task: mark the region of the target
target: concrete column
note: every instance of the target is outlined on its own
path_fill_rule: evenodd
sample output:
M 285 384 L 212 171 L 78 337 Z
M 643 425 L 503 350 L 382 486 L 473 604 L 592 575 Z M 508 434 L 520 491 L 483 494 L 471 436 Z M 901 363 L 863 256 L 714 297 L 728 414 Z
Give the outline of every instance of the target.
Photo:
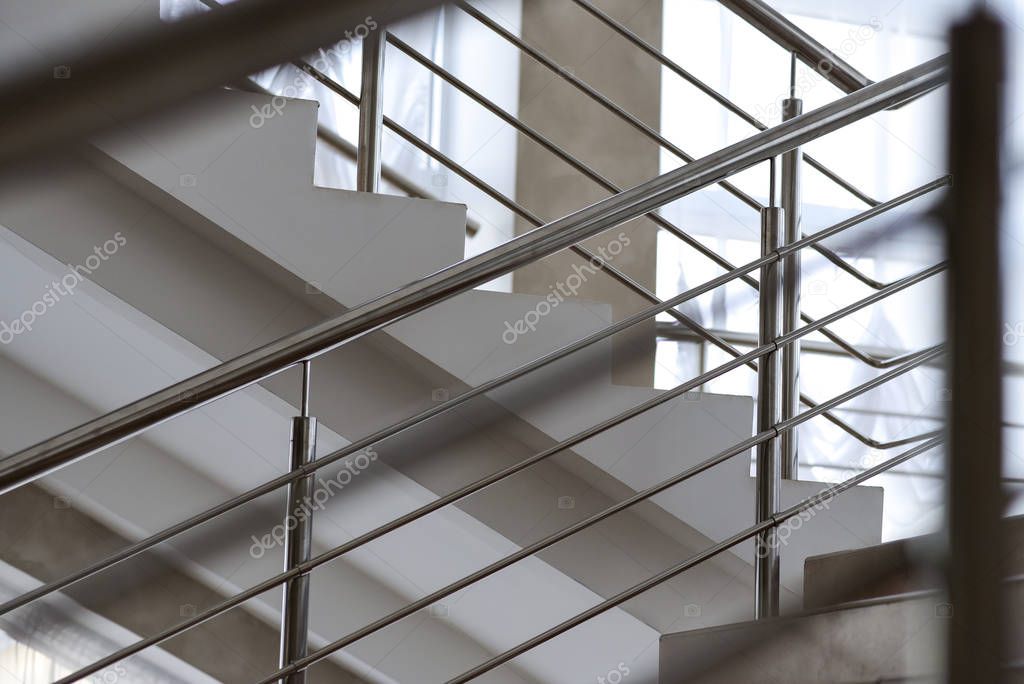
M 523 0 L 522 37 L 654 129 L 660 128 L 660 66 L 573 3 L 544 0 Z M 659 173 L 659 152 L 657 144 L 529 57 L 522 57 L 519 111 L 521 118 L 623 189 L 654 177 Z M 607 196 L 608 192 L 529 140 L 519 136 L 516 200 L 545 220 L 560 217 Z M 656 227 L 647 219 L 638 219 L 585 242 L 592 253 L 616 240 L 621 230 L 629 237 L 629 245 L 609 263 L 654 291 L 656 272 Z M 613 373 L 616 383 L 651 387 L 654 374 L 655 333 L 653 320 L 615 337 Z M 572 266 L 584 264 L 581 257 L 565 251 L 514 273 L 513 288 L 516 292 L 545 295 L 575 272 Z M 596 5 L 655 46 L 661 45 L 662 3 L 655 1 L 638 3 L 633 0 L 597 0 Z M 577 297 L 611 304 L 617 321 L 650 304 L 605 273 L 592 274 L 578 291 Z M 522 220 L 516 226 L 519 234 L 533 227 Z

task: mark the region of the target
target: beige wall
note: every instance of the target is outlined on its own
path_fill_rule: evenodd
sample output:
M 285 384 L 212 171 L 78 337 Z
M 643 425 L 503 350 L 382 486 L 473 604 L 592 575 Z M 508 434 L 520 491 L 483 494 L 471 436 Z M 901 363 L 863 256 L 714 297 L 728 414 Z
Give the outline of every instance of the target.
M 569 0 L 523 0 L 522 38 L 653 128 L 659 127 L 660 66 Z M 522 61 L 519 110 L 521 118 L 619 187 L 629 187 L 658 175 L 658 146 L 627 123 L 524 54 Z M 517 201 L 545 220 L 560 217 L 607 196 L 608 192 L 533 142 L 520 135 L 517 178 Z M 651 290 L 656 286 L 656 227 L 648 220 L 638 220 L 595 237 L 584 244 L 593 251 L 606 246 L 625 230 L 631 244 L 610 263 Z M 616 337 L 614 375 L 617 383 L 650 386 L 653 381 L 654 354 L 654 319 Z M 649 42 L 660 47 L 662 13 L 660 0 L 598 0 L 595 4 Z M 514 291 L 547 295 L 556 284 L 565 282 L 582 259 L 567 250 L 514 273 Z M 605 273 L 589 276 L 577 296 L 611 304 L 617 320 L 648 306 L 648 302 Z M 516 230 L 521 233 L 534 227 L 521 220 Z

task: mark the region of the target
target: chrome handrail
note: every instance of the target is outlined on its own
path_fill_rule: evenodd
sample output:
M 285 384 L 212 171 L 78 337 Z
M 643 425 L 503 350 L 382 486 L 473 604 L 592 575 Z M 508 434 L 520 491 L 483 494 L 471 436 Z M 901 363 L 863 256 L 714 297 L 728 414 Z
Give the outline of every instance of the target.
M 917 93 L 925 92 L 948 79 L 948 57 L 941 56 L 765 131 L 524 234 L 504 244 L 382 296 L 330 320 L 286 336 L 17 453 L 0 462 L 0 494 L 183 413 L 276 374 L 301 361 L 311 359 L 444 300 L 634 218 L 869 115 Z

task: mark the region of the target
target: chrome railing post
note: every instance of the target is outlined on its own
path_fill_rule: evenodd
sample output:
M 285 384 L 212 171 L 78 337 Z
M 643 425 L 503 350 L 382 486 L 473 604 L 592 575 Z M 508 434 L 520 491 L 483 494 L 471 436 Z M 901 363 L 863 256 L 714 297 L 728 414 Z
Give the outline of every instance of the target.
M 383 88 L 384 56 L 386 41 L 385 28 L 381 27 L 365 36 L 362 45 L 362 61 L 359 112 L 356 189 L 365 192 L 377 192 L 381 173 L 381 142 L 383 122 Z
M 1002 538 L 1002 519 L 1008 499 L 1001 480 L 1003 464 L 1002 384 L 1003 362 L 1000 254 L 1001 148 L 1004 125 L 1002 95 L 1005 84 L 1004 37 L 1001 22 L 986 10 L 978 9 L 951 32 L 952 58 L 948 124 L 949 162 L 953 180 L 947 207 L 949 272 L 947 325 L 952 349 L 948 468 L 948 582 L 951 611 L 948 634 L 948 683 L 1011 682 L 1005 658 L 1006 600 L 1002 593 L 1003 569 L 1008 549 Z
M 288 580 L 284 585 L 281 621 L 281 637 L 279 665 L 283 668 L 306 656 L 308 652 L 309 574 L 304 573 Z M 286 572 L 307 561 L 312 557 L 312 520 L 308 502 L 312 494 L 314 476 L 310 475 L 294 481 L 289 485 L 285 525 L 284 568 Z M 294 471 L 312 462 L 315 458 L 317 421 L 309 415 L 310 360 L 302 362 L 302 382 L 301 415 L 293 418 L 289 469 Z M 279 680 L 281 684 L 306 684 L 306 670 L 301 670 Z
M 781 170 L 781 205 L 784 212 L 784 227 L 783 244 L 793 244 L 801 239 L 800 183 L 801 179 L 802 152 L 800 148 L 796 148 L 782 155 Z M 785 335 L 801 326 L 801 251 L 795 251 L 784 258 L 782 269 L 782 331 Z M 800 410 L 800 342 L 796 341 L 782 349 L 781 416 L 784 421 L 798 414 Z M 780 440 L 781 477 L 785 479 L 798 479 L 799 449 L 798 433 L 794 430 L 784 433 Z M 803 101 L 794 95 L 782 102 L 783 121 L 787 121 L 803 113 Z
M 757 535 L 755 573 L 755 617 L 760 619 L 779 615 L 779 551 L 776 541 L 776 530 L 773 525 Z M 781 474 L 778 453 L 779 438 L 775 437 L 760 444 L 756 450 L 756 521 L 760 523 L 772 519 L 778 508 Z M 771 344 L 779 335 L 781 284 L 781 266 L 778 259 L 760 267 L 759 327 L 759 345 Z M 757 378 L 757 431 L 774 430 L 779 420 L 779 352 L 777 348 L 760 359 Z M 781 208 L 772 206 L 761 210 L 762 255 L 769 255 L 780 248 L 784 213 Z

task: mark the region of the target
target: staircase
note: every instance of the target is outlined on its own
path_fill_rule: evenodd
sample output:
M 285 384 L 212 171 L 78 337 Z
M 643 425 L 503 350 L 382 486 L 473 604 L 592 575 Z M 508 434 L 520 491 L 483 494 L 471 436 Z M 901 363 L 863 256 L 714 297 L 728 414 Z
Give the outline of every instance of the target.
M 935 434 L 882 445 L 844 424 L 831 409 L 936 358 L 940 349 L 924 349 L 884 364 L 887 373 L 820 404 L 805 396 L 806 414 L 765 417 L 752 398 L 699 391 L 707 382 L 748 363 L 767 373 L 787 332 L 797 339 L 829 323 L 805 317 L 806 330 L 768 329 L 749 354 L 722 343 L 735 359 L 671 390 L 620 384 L 615 380 L 616 335 L 659 310 L 706 336 L 679 306 L 720 284 L 758 272 L 762 284 L 785 255 L 775 252 L 745 270 L 711 254 L 729 273 L 663 303 L 608 262 L 601 267 L 651 304 L 626 320 L 607 303 L 479 289 L 493 277 L 594 236 L 628 245 L 629 229 L 601 231 L 860 118 L 933 89 L 947 77 L 938 59 L 880 84 L 860 83 L 824 117 L 801 119 L 752 139 L 598 203 L 476 257 L 466 257 L 466 206 L 434 200 L 315 186 L 319 103 L 230 88 L 110 129 L 66 153 L 25 163 L 0 182 L 0 321 L 33 320 L 0 346 L 0 377 L 13 392 L 0 393 L 0 476 L 6 493 L 4 572 L 20 588 L 2 597 L 0 628 L 15 636 L 31 611 L 60 593 L 61 610 L 121 625 L 118 640 L 60 681 L 72 682 L 147 658 L 146 678 L 173 671 L 186 680 L 406 682 L 585 682 L 625 673 L 635 682 L 680 681 L 724 640 L 739 647 L 777 623 L 760 619 L 766 534 L 794 518 L 802 523 L 780 550 L 776 602 L 787 624 L 811 624 L 824 641 L 803 642 L 788 659 L 712 681 L 816 681 L 936 672 L 929 649 L 910 666 L 857 653 L 810 669 L 807 660 L 833 649 L 828 634 L 847 633 L 893 639 L 876 625 L 909 630 L 935 600 L 867 592 L 856 607 L 819 602 L 823 580 L 881 553 L 883 494 L 866 475 L 840 484 L 780 478 L 771 518 L 756 515 L 754 502 L 765 490 L 764 449 L 778 436 L 821 413 L 868 445 L 910 448 L 884 467 L 937 447 Z M 316 421 L 312 527 L 289 515 L 288 489 L 297 491 L 296 426 L 313 415 Z M 308 654 L 278 662 L 273 633 L 294 612 L 302 578 L 309 578 Z M 837 223 L 797 246 L 825 250 L 820 241 L 948 184 L 944 178 Z M 130 8 L 112 0 L 90 8 L 88 21 L 158 26 L 157 3 Z M 835 320 L 942 271 L 941 264 L 840 309 Z M 46 7 L 27 1 L 3 21 L 32 36 Z M 36 519 L 51 543 L 20 552 L 18 527 Z M 295 573 L 296 528 L 310 534 L 309 572 Z M 252 111 L 276 111 L 253 127 Z

